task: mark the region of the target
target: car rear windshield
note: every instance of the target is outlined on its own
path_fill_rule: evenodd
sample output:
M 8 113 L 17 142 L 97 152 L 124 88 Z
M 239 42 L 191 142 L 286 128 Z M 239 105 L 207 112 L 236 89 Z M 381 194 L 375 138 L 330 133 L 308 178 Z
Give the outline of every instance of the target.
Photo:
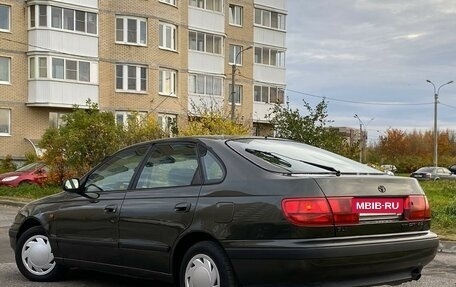
M 328 151 L 305 144 L 292 141 L 277 139 L 258 138 L 248 139 L 233 139 L 226 142 L 228 146 L 249 160 L 265 169 L 276 172 L 282 172 L 296 174 L 325 174 L 329 173 L 344 174 L 379 174 L 383 175 L 384 173 L 368 166 Z

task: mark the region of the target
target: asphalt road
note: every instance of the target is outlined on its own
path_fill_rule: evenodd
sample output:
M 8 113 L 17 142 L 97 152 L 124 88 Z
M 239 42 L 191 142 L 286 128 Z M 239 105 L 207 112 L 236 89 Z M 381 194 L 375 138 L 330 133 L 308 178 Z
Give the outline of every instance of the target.
M 37 283 L 26 280 L 19 272 L 14 262 L 14 256 L 9 244 L 8 233 L 8 229 L 18 209 L 17 207 L 4 206 L 0 206 L 0 282 L 2 287 L 33 287 L 50 286 L 81 287 L 85 286 L 96 287 L 128 287 L 143 286 L 166 287 L 171 287 L 173 286 L 153 281 L 149 281 L 112 275 L 86 271 L 76 269 L 68 271 L 64 281 L 49 283 Z M 424 268 L 422 278 L 418 281 L 411 282 L 400 285 L 402 287 L 456 287 L 456 253 L 442 253 L 440 251 L 434 261 Z

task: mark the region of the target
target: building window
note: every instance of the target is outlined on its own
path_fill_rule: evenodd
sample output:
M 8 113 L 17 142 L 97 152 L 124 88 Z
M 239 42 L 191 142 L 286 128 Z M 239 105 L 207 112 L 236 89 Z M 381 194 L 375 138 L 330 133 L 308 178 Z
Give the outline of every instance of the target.
M 229 64 L 234 64 L 234 63 L 236 59 L 236 65 L 242 65 L 243 62 L 242 58 L 242 54 L 244 53 L 240 53 L 242 50 L 242 46 L 234 45 L 230 45 L 229 48 Z
M 0 136 L 10 135 L 11 133 L 11 110 L 9 109 L 0 108 Z
M 222 37 L 217 35 L 200 32 L 193 31 L 189 31 L 189 49 L 209 53 L 218 54 L 222 54 Z
M 9 32 L 10 30 L 10 23 L 11 21 L 10 16 L 11 6 L 2 4 L 0 4 L 0 32 Z
M 38 60 L 39 65 L 38 70 L 39 68 L 38 74 L 39 78 L 47 78 L 47 58 L 45 57 L 39 57 Z
M 116 67 L 116 90 L 120 91 L 139 92 L 146 92 L 147 88 L 147 67 L 143 66 L 132 65 L 118 64 Z
M 7 57 L 0 57 L 0 84 L 9 84 L 10 82 L 10 71 L 11 59 Z
M 255 102 L 259 102 L 275 104 L 283 104 L 284 102 L 284 90 L 283 88 L 273 87 L 268 86 L 254 85 L 254 100 Z
M 222 96 L 223 77 L 220 77 L 207 75 L 197 74 L 189 74 L 189 81 L 188 85 L 189 93 L 194 94 L 206 95 L 213 96 Z
M 50 112 L 49 115 L 49 127 L 52 128 L 59 128 L 65 125 L 65 122 L 64 117 L 66 114 L 67 113 Z
M 147 20 L 144 18 L 137 18 L 122 16 L 118 16 L 116 19 L 116 42 L 118 43 L 138 45 L 147 45 Z
M 64 8 L 52 6 L 38 5 L 30 5 L 30 27 L 34 28 L 36 24 L 36 9 L 38 9 L 38 22 L 40 27 L 47 27 L 48 25 L 47 20 L 48 6 L 50 10 L 51 20 L 50 27 L 57 29 L 61 29 L 71 31 L 93 34 L 97 34 L 97 14 L 78 10 Z
M 177 0 L 159 0 L 159 2 L 160 2 L 174 6 L 176 6 L 176 4 Z
M 175 96 L 177 88 L 176 89 L 177 81 L 177 72 L 173 70 L 160 70 L 159 73 L 159 94 L 169 96 Z
M 229 6 L 229 23 L 232 25 L 242 26 L 243 24 L 243 7 L 231 4 Z
M 281 30 L 285 30 L 285 14 L 282 14 L 277 12 L 265 10 L 257 8 L 255 8 L 255 24 L 265 27 L 270 28 Z
M 241 85 L 235 85 L 234 88 L 234 94 L 235 104 L 241 104 L 243 96 L 243 86 Z M 232 86 L 233 85 L 229 84 L 229 97 L 228 101 L 231 105 L 232 101 Z
M 285 53 L 286 52 L 275 49 L 264 47 L 255 47 L 255 52 L 254 59 L 255 63 L 259 64 L 263 64 L 272 66 L 281 67 L 285 67 Z
M 158 123 L 161 127 L 165 134 L 169 135 L 169 137 L 173 137 L 177 132 L 177 115 L 173 114 L 158 114 Z
M 207 10 L 219 12 L 222 12 L 223 2 L 223 0 L 190 0 L 189 3 L 189 5 L 195 7 Z
M 176 49 L 176 30 L 177 32 L 176 26 L 170 24 L 164 23 L 160 23 L 159 26 L 159 47 L 165 49 L 167 49 L 175 51 Z
M 52 77 L 55 79 L 64 79 L 64 59 L 54 58 L 52 60 Z
M 43 5 L 37 5 L 37 6 L 39 9 L 39 26 L 42 27 L 47 27 L 47 6 Z M 33 5 L 32 7 L 34 7 Z
M 139 122 L 145 119 L 147 115 L 147 112 L 139 112 L 121 111 L 116 111 L 115 114 L 115 120 L 117 125 L 127 128 L 128 126 L 129 121 L 136 119 Z

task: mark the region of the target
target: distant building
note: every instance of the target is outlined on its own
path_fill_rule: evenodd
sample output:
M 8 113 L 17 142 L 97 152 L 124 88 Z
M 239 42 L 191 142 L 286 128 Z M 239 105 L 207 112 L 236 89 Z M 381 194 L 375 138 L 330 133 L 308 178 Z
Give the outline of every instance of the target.
M 361 140 L 360 134 L 360 130 L 358 129 L 347 127 L 333 127 L 338 130 L 340 134 L 343 138 L 349 145 L 353 145 L 360 142 Z
M 283 103 L 285 86 L 286 18 L 286 0 L 132 0 L 128 1 L 68 0 L 0 0 L 0 159 L 9 154 L 16 159 L 23 158 L 25 153 L 34 151 L 37 142 L 48 127 L 61 125 L 61 115 L 71 111 L 72 106 L 87 107 L 87 100 L 98 104 L 100 109 L 114 112 L 118 124 L 124 123 L 132 112 L 155 115 L 165 131 L 172 132 L 170 126 L 184 126 L 190 115 L 197 115 L 199 110 L 214 106 L 230 111 L 231 67 L 235 61 L 238 69 L 235 80 L 236 118 L 252 126 L 252 134 L 267 134 L 271 130 L 266 115 L 275 102 Z

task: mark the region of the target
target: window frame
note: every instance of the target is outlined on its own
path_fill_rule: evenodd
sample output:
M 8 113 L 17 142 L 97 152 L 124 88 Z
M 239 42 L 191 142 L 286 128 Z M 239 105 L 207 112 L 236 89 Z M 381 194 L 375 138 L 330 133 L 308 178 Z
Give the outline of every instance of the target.
M 178 125 L 178 116 L 177 114 L 163 113 L 158 113 L 157 116 L 157 122 L 161 129 L 164 133 L 169 135 L 169 137 L 173 137 L 174 135 L 173 128 L 177 129 Z M 170 122 L 169 119 L 173 119 Z M 174 127 L 172 126 L 174 123 Z M 166 119 L 166 121 L 163 120 Z
M 243 64 L 243 53 L 241 52 L 243 48 L 243 46 L 234 44 L 229 44 L 229 52 L 228 61 L 230 65 L 234 65 L 236 60 L 239 60 L 239 62 L 236 62 L 236 66 L 242 66 Z
M 233 26 L 242 27 L 243 25 L 243 6 L 238 5 L 234 4 L 229 4 L 229 24 Z
M 140 121 L 146 118 L 147 114 L 147 112 L 143 111 L 130 111 L 116 110 L 114 114 L 116 124 L 123 127 L 124 128 L 128 128 L 128 122 L 131 117 L 136 116 L 136 118 L 139 122 Z M 118 120 L 118 116 L 122 116 L 122 122 L 119 122 Z
M 158 82 L 159 90 L 159 95 L 166 96 L 177 97 L 177 91 L 178 87 L 177 86 L 178 82 L 177 75 L 178 72 L 175 70 L 163 68 L 159 68 L 159 78 Z M 164 90 L 164 88 L 169 85 L 167 85 L 164 80 L 167 80 L 167 76 L 168 72 L 171 76 L 169 78 L 171 82 L 169 86 L 172 90 L 169 92 Z
M 2 132 L 0 129 L 0 136 L 11 136 L 12 116 L 12 110 L 10 108 L 6 108 L 0 107 L 0 111 L 7 111 L 7 119 L 8 121 L 6 127 L 7 125 L 7 132 Z
M 223 56 L 224 44 L 223 37 L 219 35 L 215 34 L 209 33 L 193 30 L 189 30 L 189 42 L 188 44 L 189 50 L 198 52 Z M 208 39 L 213 39 L 210 41 L 212 44 L 212 51 L 207 51 L 209 50 L 208 45 Z M 192 45 L 192 40 L 191 33 L 195 34 L 195 45 Z M 203 45 L 202 49 L 198 46 L 201 41 Z M 219 53 L 213 51 L 217 50 Z M 193 49 L 192 46 L 196 46 Z M 216 42 L 218 42 L 217 46 Z M 216 41 L 214 40 L 219 39 Z
M 263 85 L 254 84 L 253 87 L 253 99 L 254 103 L 275 104 L 280 104 L 280 105 L 284 104 L 285 100 L 285 89 L 286 88 L 282 87 Z M 276 96 L 277 101 L 273 102 L 271 99 L 271 89 L 276 89 Z M 258 95 L 255 93 L 258 88 L 260 90 L 260 94 Z M 267 95 L 262 94 L 267 88 Z M 260 100 L 257 100 L 257 96 L 258 96 Z M 267 97 L 267 101 L 263 100 Z
M 99 21 L 98 13 L 52 5 L 35 4 L 28 7 L 28 21 L 29 29 L 45 28 L 73 33 L 98 36 L 98 19 Z M 78 20 L 77 15 L 81 15 L 80 13 L 84 14 L 83 32 L 77 24 L 82 22 Z M 59 22 L 55 26 L 53 17 L 55 9 L 59 9 Z M 89 23 L 90 15 L 95 17 L 95 21 Z M 71 19 L 73 21 L 67 23 L 65 19 Z M 72 17 L 69 18 L 69 12 L 72 12 Z M 45 14 L 40 14 L 41 12 L 45 12 Z M 42 21 L 47 24 L 43 25 Z M 40 7 L 44 7 L 43 11 Z M 71 29 L 67 28 L 71 26 Z
M 235 94 L 239 96 L 235 96 L 235 105 L 239 106 L 242 105 L 243 97 L 243 85 L 237 84 L 235 84 Z M 231 97 L 231 88 L 232 84 L 230 83 L 229 82 L 228 89 L 229 87 L 229 91 L 228 104 L 230 105 L 232 104 Z
M 217 97 L 223 97 L 223 82 L 224 78 L 221 76 L 193 73 L 189 73 L 188 78 L 188 88 L 189 94 L 201 95 Z M 207 89 L 208 83 L 208 78 L 212 78 L 212 93 L 208 93 Z M 199 79 L 203 78 L 202 82 L 203 92 L 204 93 L 200 93 L 198 87 Z M 215 80 L 220 83 L 219 84 L 218 89 L 217 89 Z M 221 92 L 218 94 L 214 93 L 216 92 L 217 90 Z M 194 78 L 193 84 L 190 82 L 192 82 L 191 78 Z M 193 89 L 190 87 L 194 87 Z
M 223 13 L 224 1 L 222 0 L 189 0 L 189 1 L 188 5 L 195 8 L 204 10 L 211 11 L 217 13 Z M 214 7 L 214 8 L 208 8 L 208 3 L 212 3 L 212 7 Z M 219 10 L 215 9 L 216 6 L 217 7 L 221 8 Z M 218 5 L 216 5 L 214 4 L 218 3 Z
M 285 50 L 271 48 L 269 47 L 259 46 L 255 46 L 254 51 L 254 64 L 264 65 L 269 66 L 280 68 L 285 68 Z M 267 55 L 267 62 L 266 64 L 265 57 L 266 53 Z M 275 64 L 271 62 L 273 62 L 273 58 L 275 59 Z M 272 55 L 276 56 L 272 57 Z
M 173 51 L 177 51 L 177 41 L 178 37 L 177 32 L 177 26 L 174 25 L 169 23 L 159 21 L 159 48 L 161 49 Z M 171 28 L 171 43 L 167 43 L 167 38 L 166 36 L 167 28 Z
M 170 5 L 176 7 L 177 7 L 177 0 L 159 0 L 159 2 L 165 4 Z
M 254 25 L 260 26 L 266 28 L 281 31 L 286 31 L 286 14 L 277 11 L 269 10 L 264 9 L 255 7 L 254 10 Z M 275 13 L 276 19 L 277 27 L 273 27 L 273 16 Z M 268 15 L 268 21 L 266 21 L 265 16 Z
M 12 19 L 12 6 L 5 3 L 0 3 L 0 7 L 6 7 L 7 11 L 8 19 L 7 27 L 6 29 L 1 27 L 0 28 L 0 32 L 11 32 Z
M 11 71 L 12 59 L 11 57 L 3 56 L 0 55 L 0 59 L 6 59 L 7 69 L 7 74 L 6 72 L 7 78 L 7 80 L 1 80 L 0 78 L 0 85 L 10 85 L 11 83 Z
M 146 18 L 132 16 L 120 15 L 116 15 L 115 20 L 115 43 L 125 45 L 144 46 L 148 46 L 148 19 Z M 136 41 L 129 41 L 128 36 L 129 38 L 129 30 L 128 28 L 129 20 L 134 20 L 136 23 L 136 33 L 135 38 L 136 36 Z M 145 35 L 144 36 L 144 43 L 140 42 L 142 41 L 141 35 L 142 37 L 142 23 L 146 24 L 145 25 L 144 30 Z M 118 29 L 118 20 L 122 20 L 122 30 Z M 122 34 L 122 40 L 118 40 L 118 36 L 119 30 Z
M 145 65 L 141 65 L 125 63 L 117 63 L 115 66 L 115 91 L 118 92 L 133 93 L 137 93 L 146 94 L 148 91 L 148 67 Z M 136 69 L 135 77 L 136 81 L 136 90 L 128 89 L 128 67 L 135 67 Z M 118 68 L 120 65 L 122 68 L 122 88 L 117 88 L 118 72 Z M 142 78 L 142 71 L 145 71 L 145 79 Z M 143 80 L 145 80 L 145 88 L 142 90 L 143 84 Z

